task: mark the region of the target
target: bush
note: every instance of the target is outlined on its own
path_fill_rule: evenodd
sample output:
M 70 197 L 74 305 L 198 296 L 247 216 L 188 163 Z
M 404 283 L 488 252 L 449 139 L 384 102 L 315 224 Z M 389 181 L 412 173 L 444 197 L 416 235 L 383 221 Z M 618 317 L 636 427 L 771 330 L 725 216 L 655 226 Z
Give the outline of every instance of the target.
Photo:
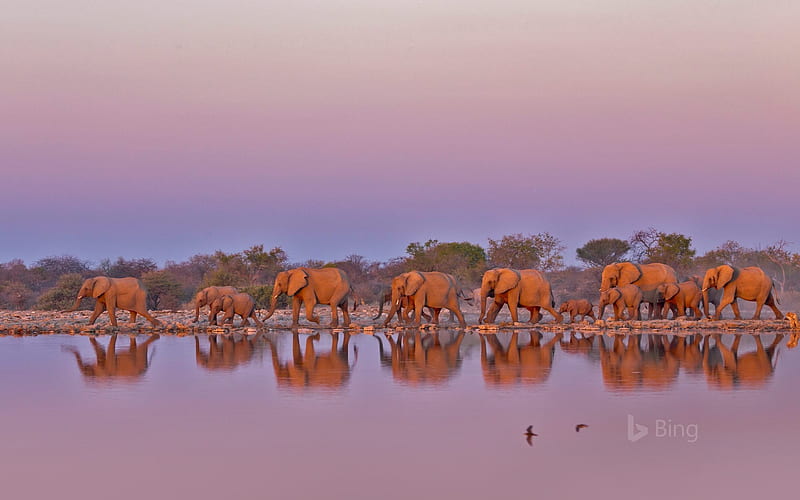
M 250 294 L 255 301 L 256 308 L 261 309 L 268 309 L 270 305 L 271 296 L 273 289 L 273 285 L 255 285 L 241 288 L 241 292 Z M 277 304 L 277 308 L 284 309 L 288 307 L 290 303 L 290 299 L 287 295 L 283 294 L 278 298 Z
M 60 276 L 54 287 L 48 290 L 39 297 L 36 306 L 38 309 L 49 310 L 63 310 L 70 309 L 84 280 L 80 273 L 71 273 Z M 84 300 L 79 308 L 85 310 L 94 308 L 94 300 Z

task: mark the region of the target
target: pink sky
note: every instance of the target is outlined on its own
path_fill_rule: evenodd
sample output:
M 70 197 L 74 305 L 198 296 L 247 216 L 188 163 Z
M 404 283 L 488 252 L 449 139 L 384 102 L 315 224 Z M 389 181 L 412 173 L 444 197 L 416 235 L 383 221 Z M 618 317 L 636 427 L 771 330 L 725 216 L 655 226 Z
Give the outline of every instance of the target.
M 173 1 L 168 3 L 63 1 L 5 2 L 0 20 L 0 60 L 4 69 L 0 99 L 0 156 L 6 217 L 0 218 L 0 261 L 69 253 L 92 259 L 121 255 L 173 259 L 216 249 L 237 250 L 255 243 L 284 246 L 293 259 L 341 257 L 353 251 L 374 259 L 400 255 L 408 242 L 432 238 L 477 242 L 508 233 L 550 231 L 568 244 L 568 260 L 587 239 L 604 236 L 624 237 L 648 225 L 689 234 L 702 251 L 731 238 L 752 246 L 796 237 L 800 109 L 800 5 L 796 2 L 717 1 L 438 2 L 325 0 L 317 2 Z

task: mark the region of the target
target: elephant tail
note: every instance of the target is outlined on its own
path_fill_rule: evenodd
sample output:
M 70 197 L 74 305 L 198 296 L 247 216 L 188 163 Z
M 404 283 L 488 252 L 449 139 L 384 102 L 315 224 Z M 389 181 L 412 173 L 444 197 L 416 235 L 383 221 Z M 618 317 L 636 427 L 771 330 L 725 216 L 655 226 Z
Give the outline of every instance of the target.
M 355 312 L 357 308 L 358 303 L 360 299 L 360 298 L 355 291 L 351 285 L 349 292 L 353 299 L 353 306 L 352 311 Z

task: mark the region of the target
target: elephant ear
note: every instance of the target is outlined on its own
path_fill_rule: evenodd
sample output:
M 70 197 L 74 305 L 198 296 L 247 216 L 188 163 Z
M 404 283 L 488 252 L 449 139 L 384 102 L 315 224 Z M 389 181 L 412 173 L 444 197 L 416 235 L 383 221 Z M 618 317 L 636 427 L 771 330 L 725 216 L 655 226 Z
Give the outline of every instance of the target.
M 716 288 L 721 289 L 732 280 L 734 276 L 734 267 L 727 265 L 723 265 L 716 268 Z
M 94 279 L 91 294 L 93 298 L 98 298 L 109 290 L 111 286 L 111 279 L 106 277 L 98 277 Z
M 674 298 L 679 292 L 680 288 L 675 284 L 670 283 L 665 286 L 663 292 L 665 300 L 670 300 Z
M 520 275 L 518 271 L 511 269 L 504 269 L 499 272 L 499 277 L 495 286 L 495 294 L 501 294 L 507 292 L 518 285 L 520 281 Z
M 619 275 L 619 280 L 616 286 L 621 286 L 624 284 L 630 284 L 635 282 L 643 275 L 639 266 L 630 262 L 626 262 L 619 265 L 620 272 Z
M 293 296 L 300 291 L 303 287 L 307 286 L 308 282 L 308 273 L 303 269 L 297 269 L 291 272 L 288 280 L 288 284 L 287 295 Z
M 404 292 L 406 296 L 414 295 L 419 289 L 421 287 L 425 280 L 424 276 L 418 272 L 409 272 L 405 278 L 404 283 L 405 292 Z

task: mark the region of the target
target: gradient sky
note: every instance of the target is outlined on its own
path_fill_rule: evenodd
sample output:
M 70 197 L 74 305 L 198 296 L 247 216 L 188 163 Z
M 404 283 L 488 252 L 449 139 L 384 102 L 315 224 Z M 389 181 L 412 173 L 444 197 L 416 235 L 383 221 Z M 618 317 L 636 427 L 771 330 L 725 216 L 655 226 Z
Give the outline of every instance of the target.
M 486 237 L 549 231 L 566 242 L 568 261 L 587 239 L 606 236 L 627 238 L 633 230 L 649 226 L 690 234 L 702 252 L 730 238 L 752 246 L 783 238 L 799 244 L 797 191 L 800 184 L 800 1 L 723 0 L 427 1 L 322 0 L 318 1 L 4 1 L 0 18 L 0 162 L 3 210 L 0 219 L 0 262 L 19 256 L 29 262 L 48 255 L 73 254 L 92 260 L 118 256 L 181 260 L 197 252 L 236 251 L 256 243 L 284 246 L 292 260 L 338 258 L 353 252 L 378 260 L 402 254 L 407 243 L 432 238 L 486 243 Z

